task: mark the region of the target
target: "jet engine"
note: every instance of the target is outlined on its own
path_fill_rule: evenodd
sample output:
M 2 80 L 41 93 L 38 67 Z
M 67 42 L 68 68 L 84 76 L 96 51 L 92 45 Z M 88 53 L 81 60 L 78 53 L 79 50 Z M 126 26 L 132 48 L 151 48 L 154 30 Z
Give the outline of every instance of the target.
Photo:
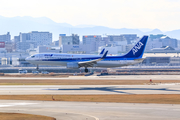
M 68 63 L 67 64 L 67 68 L 74 69 L 79 69 L 79 67 L 78 63 L 70 62 Z

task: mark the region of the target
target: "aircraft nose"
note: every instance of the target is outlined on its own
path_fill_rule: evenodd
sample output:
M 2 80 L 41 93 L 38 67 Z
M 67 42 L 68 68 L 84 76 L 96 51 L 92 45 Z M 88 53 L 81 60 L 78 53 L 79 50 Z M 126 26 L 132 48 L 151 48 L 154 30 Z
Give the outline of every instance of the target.
M 26 57 L 25 60 L 25 61 L 29 61 L 30 57 Z

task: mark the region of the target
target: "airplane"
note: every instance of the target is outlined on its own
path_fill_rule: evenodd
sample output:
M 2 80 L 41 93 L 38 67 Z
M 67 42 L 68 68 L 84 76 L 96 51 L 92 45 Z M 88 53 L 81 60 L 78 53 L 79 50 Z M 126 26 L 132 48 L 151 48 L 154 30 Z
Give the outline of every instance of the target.
M 39 65 L 47 65 L 66 66 L 67 68 L 74 69 L 78 69 L 82 67 L 85 67 L 85 71 L 87 74 L 88 70 L 88 67 L 104 67 L 106 68 L 119 67 L 137 64 L 137 63 L 141 63 L 145 58 L 144 59 L 143 55 L 148 38 L 148 36 L 143 36 L 139 42 L 137 42 L 135 46 L 127 53 L 123 55 L 119 56 L 107 56 L 108 51 L 106 51 L 103 55 L 104 49 L 103 49 L 99 55 L 78 54 L 74 54 L 56 53 L 40 53 L 32 55 L 31 56 L 26 58 L 25 60 L 32 64 Z

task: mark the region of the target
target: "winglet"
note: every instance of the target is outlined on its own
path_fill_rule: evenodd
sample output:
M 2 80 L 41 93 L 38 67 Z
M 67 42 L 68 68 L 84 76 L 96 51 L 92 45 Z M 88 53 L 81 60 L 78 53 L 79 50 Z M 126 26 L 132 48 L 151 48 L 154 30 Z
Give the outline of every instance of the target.
M 108 51 L 106 51 L 102 57 L 101 58 L 101 59 L 105 59 L 107 55 Z
M 101 51 L 100 55 L 103 55 L 105 48 Z

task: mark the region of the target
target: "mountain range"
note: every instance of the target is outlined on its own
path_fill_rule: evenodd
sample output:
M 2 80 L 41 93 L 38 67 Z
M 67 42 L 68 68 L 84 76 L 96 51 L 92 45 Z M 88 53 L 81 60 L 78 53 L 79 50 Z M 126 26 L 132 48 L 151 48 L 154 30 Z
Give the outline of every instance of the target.
M 72 26 L 71 24 L 65 23 L 57 23 L 50 19 L 46 17 L 43 17 L 35 18 L 27 16 L 21 17 L 6 17 L 0 16 L 0 35 L 5 34 L 10 31 L 11 37 L 13 40 L 14 36 L 18 36 L 20 32 L 25 33 L 27 33 L 31 31 L 47 31 L 53 33 L 53 40 L 58 40 L 59 38 L 59 34 L 65 34 L 69 35 L 73 33 L 76 34 L 77 34 L 81 37 L 83 35 L 111 35 L 130 34 L 136 34 L 141 37 L 141 36 L 145 35 L 154 34 L 164 34 L 170 37 L 175 38 L 180 40 L 180 29 L 164 32 L 158 29 L 150 29 L 146 28 L 142 29 L 134 29 L 124 28 L 116 29 L 103 26 L 88 25 L 84 25 Z

